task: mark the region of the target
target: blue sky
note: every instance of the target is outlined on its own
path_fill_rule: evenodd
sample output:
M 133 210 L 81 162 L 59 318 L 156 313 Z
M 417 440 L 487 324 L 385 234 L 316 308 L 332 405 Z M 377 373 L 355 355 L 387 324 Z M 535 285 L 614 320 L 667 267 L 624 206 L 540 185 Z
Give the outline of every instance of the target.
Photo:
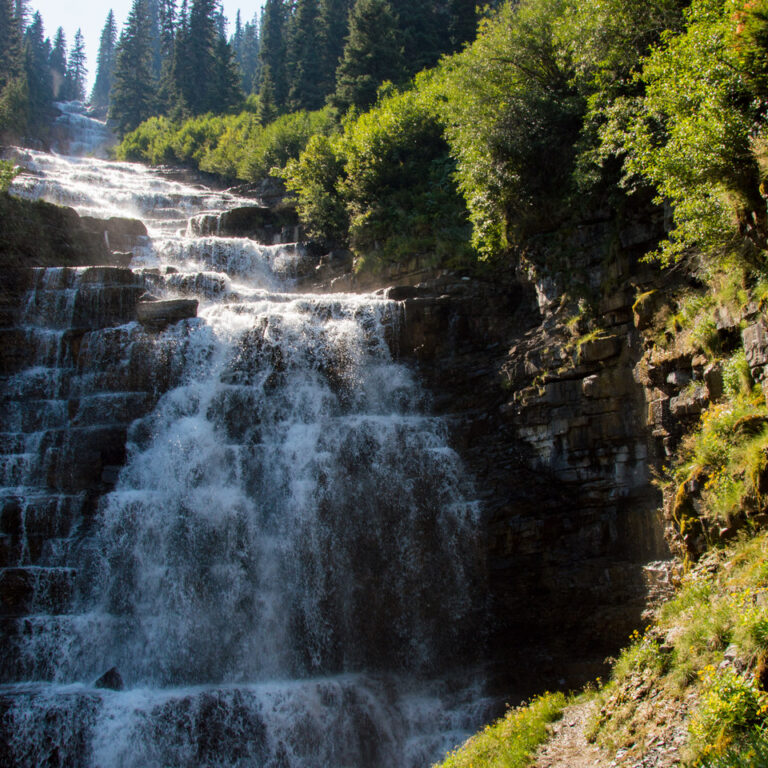
M 52 40 L 59 26 L 63 27 L 68 46 L 72 44 L 76 30 L 80 28 L 85 38 L 88 70 L 88 89 L 90 89 L 95 78 L 96 62 L 100 35 L 110 8 L 114 11 L 119 33 L 122 29 L 132 6 L 132 0 L 113 0 L 107 3 L 101 3 L 94 0 L 70 0 L 66 3 L 61 0 L 30 0 L 31 11 L 39 11 L 43 19 L 46 34 Z M 231 34 L 238 7 L 243 21 L 250 20 L 262 5 L 262 0 L 224 0 L 223 5 L 225 14 L 230 21 L 229 30 Z

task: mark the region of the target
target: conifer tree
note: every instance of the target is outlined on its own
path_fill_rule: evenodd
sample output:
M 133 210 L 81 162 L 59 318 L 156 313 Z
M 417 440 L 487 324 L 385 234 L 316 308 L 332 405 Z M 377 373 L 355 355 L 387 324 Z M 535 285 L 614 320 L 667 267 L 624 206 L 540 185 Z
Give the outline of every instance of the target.
M 52 78 L 53 92 L 54 98 L 68 100 L 66 79 L 68 58 L 66 38 L 62 27 L 59 27 L 56 33 L 49 62 Z
M 154 79 L 158 80 L 161 74 L 163 57 L 162 48 L 162 36 L 160 5 L 160 0 L 147 0 L 147 8 L 150 33 L 150 43 L 152 58 L 152 74 Z
M 110 9 L 101 34 L 97 62 L 97 73 L 90 99 L 92 105 L 97 108 L 103 108 L 109 106 L 109 98 L 114 75 L 117 35 L 113 11 Z
M 173 78 L 178 99 L 177 106 L 181 104 L 193 114 L 199 114 L 210 111 L 225 111 L 239 103 L 242 97 L 239 87 L 238 78 L 229 44 L 221 35 L 220 11 L 215 0 L 193 0 L 186 30 L 179 29 L 175 48 Z
M 319 109 L 323 105 L 325 94 L 322 90 L 323 82 L 323 73 L 322 39 L 319 26 L 319 11 L 316 0 L 298 0 L 295 12 L 290 21 L 288 44 L 288 72 L 289 86 L 287 107 L 291 111 Z
M 24 65 L 22 38 L 16 18 L 13 0 L 0 0 L 0 139 L 18 137 L 25 129 L 27 120 L 28 94 Z
M 14 17 L 17 29 L 20 35 L 23 35 L 30 21 L 29 0 L 14 0 Z
M 85 84 L 87 71 L 84 39 L 81 31 L 79 28 L 76 32 L 73 46 L 68 59 L 66 77 L 66 86 L 67 98 L 70 100 L 85 101 Z
M 45 38 L 43 23 L 40 13 L 36 12 L 33 17 L 32 22 L 27 28 L 24 37 L 24 59 L 29 101 L 28 128 L 34 132 L 42 130 L 52 116 L 53 86 L 49 63 L 51 51 L 50 41 Z
M 257 92 L 260 79 L 260 63 L 259 56 L 260 44 L 257 20 L 255 16 L 252 22 L 246 22 L 242 31 L 242 39 L 239 52 L 237 52 L 237 61 L 240 67 L 241 73 L 240 85 L 243 92 L 247 94 Z
M 134 0 L 127 22 L 118 42 L 109 116 L 121 136 L 138 126 L 141 122 L 154 114 L 156 106 L 155 84 L 152 75 L 152 60 L 151 37 L 147 0 Z
M 334 92 L 336 84 L 336 74 L 343 52 L 348 31 L 348 23 L 352 0 L 320 0 L 319 7 L 319 30 L 321 37 L 321 89 L 324 95 L 328 96 Z
M 12 0 L 0 0 L 0 91 L 9 80 L 21 74 L 21 39 L 16 22 L 16 17 Z
M 351 105 L 361 109 L 367 109 L 375 102 L 379 86 L 388 79 L 396 83 L 402 81 L 405 71 L 402 53 L 398 37 L 395 18 L 388 0 L 356 0 L 349 20 L 349 33 L 337 74 L 336 90 L 331 101 L 339 108 L 346 111 Z
M 161 51 L 164 64 L 170 60 L 173 54 L 174 44 L 176 29 L 176 7 L 175 0 L 160 0 L 159 5 L 159 15 L 161 42 Z
M 278 113 L 284 112 L 288 95 L 288 86 L 286 64 L 286 26 L 288 18 L 288 7 L 285 0 L 266 0 L 262 13 L 259 57 L 261 66 L 261 73 L 259 89 L 260 95 L 268 86 L 270 91 L 269 98 Z

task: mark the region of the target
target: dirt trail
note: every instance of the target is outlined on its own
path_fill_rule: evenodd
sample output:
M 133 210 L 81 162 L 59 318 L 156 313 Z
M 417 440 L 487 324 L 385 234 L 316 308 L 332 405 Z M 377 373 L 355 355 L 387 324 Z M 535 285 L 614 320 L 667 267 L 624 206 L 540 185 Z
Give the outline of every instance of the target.
M 594 702 L 588 702 L 584 704 L 578 704 L 568 707 L 564 710 L 562 719 L 553 724 L 551 738 L 537 751 L 532 768 L 608 768 L 616 763 L 611 760 L 596 746 L 587 742 L 584 733 Z

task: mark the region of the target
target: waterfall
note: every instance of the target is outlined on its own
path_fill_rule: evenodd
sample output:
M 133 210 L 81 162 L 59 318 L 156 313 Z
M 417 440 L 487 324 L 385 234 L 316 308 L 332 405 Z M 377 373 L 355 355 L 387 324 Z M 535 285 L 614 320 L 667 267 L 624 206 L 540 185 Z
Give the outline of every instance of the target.
M 65 203 L 94 216 L 133 215 L 145 220 L 150 237 L 135 248 L 132 268 L 64 268 L 31 270 L 13 329 L 21 354 L 6 365 L 0 423 L 4 447 L 0 466 L 4 529 L 0 594 L 5 594 L 0 706 L 0 763 L 24 766 L 252 766 L 369 768 L 429 765 L 479 725 L 486 708 L 479 671 L 468 667 L 482 638 L 483 571 L 479 504 L 442 420 L 429 414 L 429 399 L 410 368 L 392 356 L 401 307 L 376 295 L 300 295 L 293 280 L 305 256 L 298 244 L 263 245 L 244 238 L 192 237 L 187 221 L 251 203 L 228 192 L 174 181 L 142 166 L 16 150 L 13 157 L 26 168 L 11 190 L 17 195 Z M 199 301 L 198 317 L 149 331 L 134 320 L 136 304 L 147 290 L 160 299 L 192 296 Z M 97 680 L 113 668 L 112 683 Z

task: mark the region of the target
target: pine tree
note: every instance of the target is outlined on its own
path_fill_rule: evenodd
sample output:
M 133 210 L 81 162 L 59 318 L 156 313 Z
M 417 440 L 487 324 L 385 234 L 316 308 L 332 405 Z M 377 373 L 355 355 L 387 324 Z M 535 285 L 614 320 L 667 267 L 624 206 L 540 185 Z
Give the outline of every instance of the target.
M 101 34 L 97 62 L 97 73 L 90 99 L 92 106 L 99 108 L 104 108 L 108 106 L 110 93 L 114 76 L 117 34 L 113 11 L 110 9 Z
M 0 0 L 0 92 L 9 80 L 20 76 L 22 68 L 22 52 L 21 39 L 12 0 Z
M 22 40 L 19 26 L 16 22 L 15 8 L 12 0 L 0 0 L 0 140 L 19 138 L 26 127 L 28 112 L 28 92 L 24 67 Z
M 261 73 L 259 87 L 259 93 L 263 92 L 269 79 L 270 100 L 278 113 L 284 112 L 288 95 L 288 85 L 286 63 L 286 29 L 289 8 L 284 0 L 266 0 L 262 11 L 259 59 L 261 66 Z
M 321 37 L 321 90 L 325 96 L 332 94 L 336 86 L 336 74 L 343 52 L 348 31 L 348 23 L 352 0 L 320 0 L 319 7 L 319 29 Z
M 116 60 L 109 115 L 121 136 L 138 126 L 141 122 L 154 114 L 156 105 L 155 86 L 152 74 L 151 32 L 147 4 L 147 0 L 134 0 L 128 19 L 117 46 Z
M 161 74 L 163 58 L 162 47 L 162 38 L 161 15 L 160 11 L 159 0 L 147 0 L 147 7 L 150 35 L 150 45 L 152 56 L 152 74 L 154 79 L 158 80 Z
M 175 35 L 176 31 L 175 27 L 176 23 L 176 7 L 175 0 L 160 0 L 159 7 L 159 15 L 161 34 L 161 50 L 164 63 L 168 62 L 171 58 L 173 54 Z
M 33 132 L 43 131 L 52 116 L 53 86 L 49 63 L 51 51 L 50 41 L 45 38 L 43 23 L 40 13 L 36 12 L 33 17 L 32 22 L 27 28 L 24 37 L 24 59 L 29 101 L 29 108 L 28 129 Z
M 241 48 L 238 60 L 241 71 L 241 78 L 240 85 L 243 92 L 247 94 L 257 92 L 260 79 L 260 43 L 257 18 L 251 22 L 247 22 L 243 28 Z
M 399 42 L 395 18 L 388 0 L 357 0 L 350 15 L 349 32 L 342 60 L 338 68 L 336 90 L 331 101 L 339 108 L 346 111 L 351 105 L 363 110 L 369 107 L 376 101 L 378 87 L 385 81 L 401 82 L 405 72 L 403 57 Z
M 322 39 L 319 26 L 319 11 L 316 0 L 298 0 L 295 12 L 290 21 L 288 40 L 288 60 L 287 64 L 289 85 L 287 106 L 290 111 L 319 109 L 323 105 L 325 94 L 322 89 L 323 83 L 323 70 Z
M 239 79 L 228 42 L 221 35 L 221 14 L 216 0 L 193 0 L 186 32 L 178 31 L 174 75 L 175 86 L 181 100 L 193 115 L 211 111 L 225 111 L 240 102 L 242 98 L 238 83 Z
M 76 32 L 74 43 L 69 55 L 66 76 L 66 84 L 67 98 L 70 100 L 85 101 L 85 84 L 87 71 L 86 64 L 85 46 L 82 33 L 79 28 Z
M 23 35 L 30 21 L 29 0 L 14 0 L 14 11 L 13 15 L 19 34 Z
M 62 27 L 59 27 L 56 33 L 49 61 L 49 65 L 52 77 L 53 93 L 55 99 L 68 100 L 66 79 L 68 54 L 65 35 Z

